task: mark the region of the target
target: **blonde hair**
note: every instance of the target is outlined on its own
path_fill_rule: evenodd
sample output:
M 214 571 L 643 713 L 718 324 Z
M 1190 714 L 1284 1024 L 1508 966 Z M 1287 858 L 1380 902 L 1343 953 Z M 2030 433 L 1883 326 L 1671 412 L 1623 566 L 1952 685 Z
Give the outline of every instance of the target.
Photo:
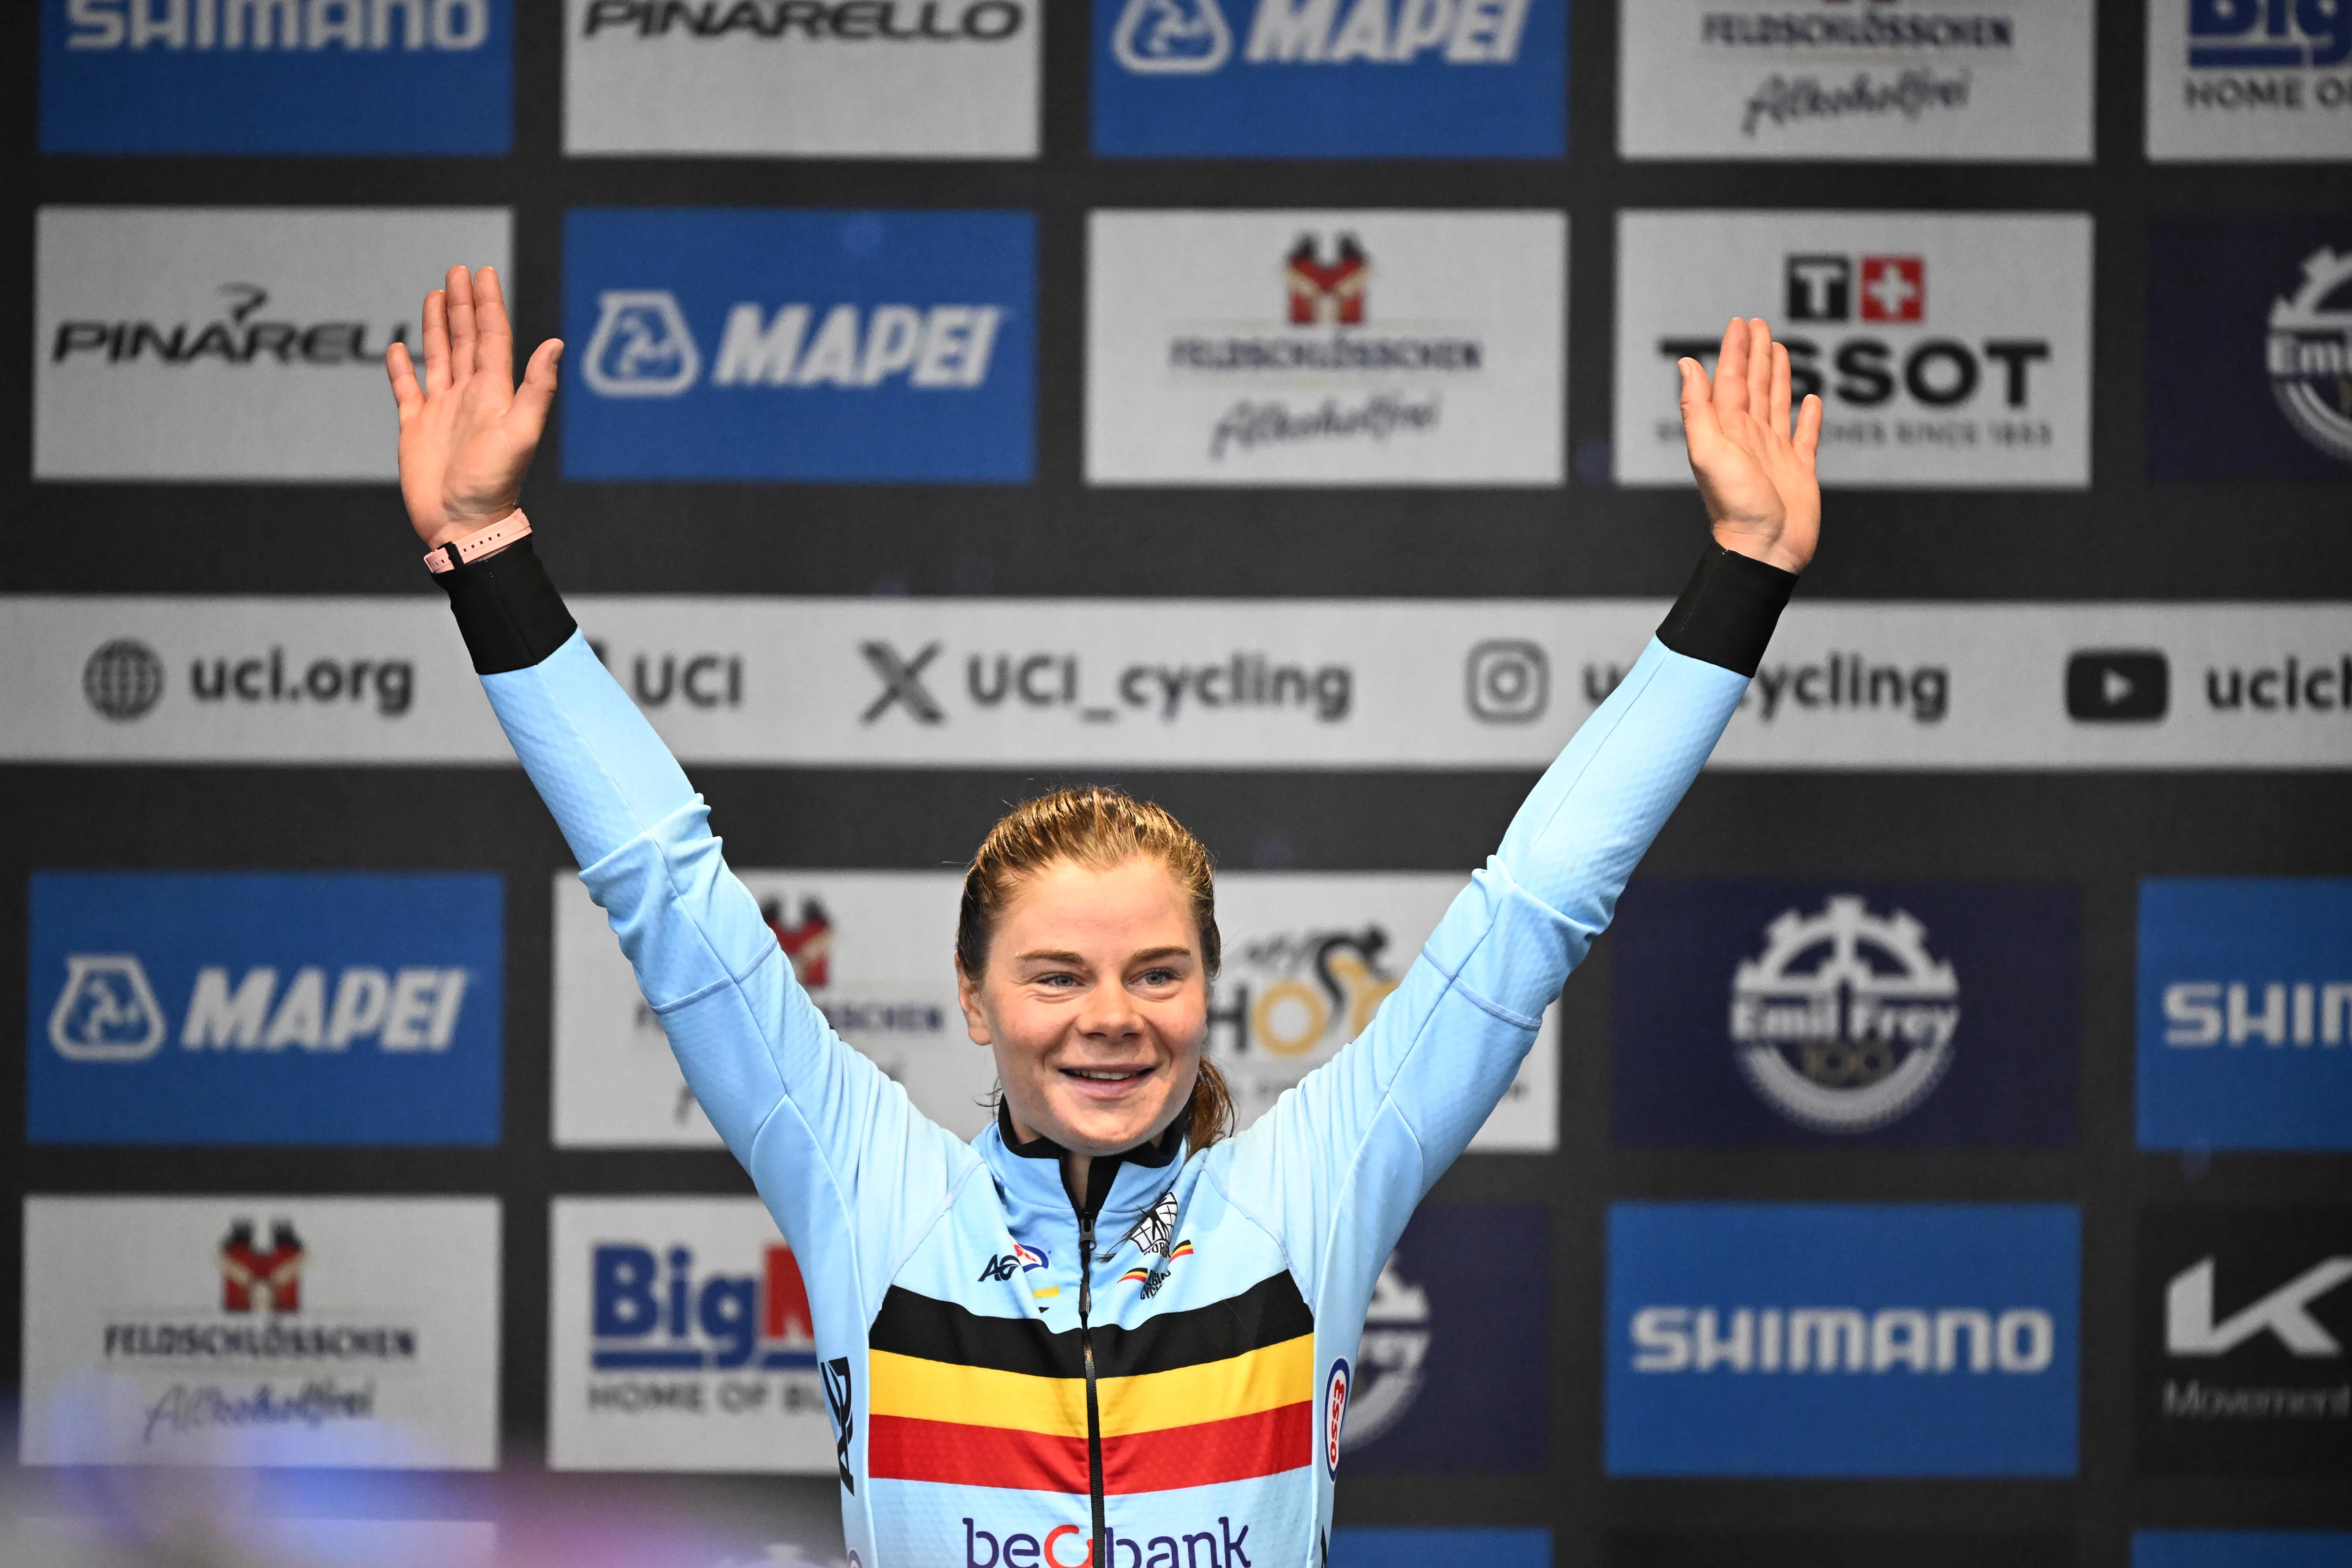
M 982 974 L 997 923 L 1024 880 L 1063 860 L 1093 869 L 1107 869 L 1141 856 L 1163 865 L 1187 895 L 1201 944 L 1205 979 L 1214 979 L 1221 961 L 1221 940 L 1214 916 L 1213 869 L 1206 848 L 1164 808 L 1106 785 L 1062 789 L 1017 805 L 991 828 L 966 871 L 960 910 L 955 954 L 966 977 L 976 983 Z M 1187 1135 L 1192 1149 L 1205 1148 L 1231 1132 L 1231 1095 L 1221 1071 L 1204 1052 L 1200 1056 L 1188 1115 Z

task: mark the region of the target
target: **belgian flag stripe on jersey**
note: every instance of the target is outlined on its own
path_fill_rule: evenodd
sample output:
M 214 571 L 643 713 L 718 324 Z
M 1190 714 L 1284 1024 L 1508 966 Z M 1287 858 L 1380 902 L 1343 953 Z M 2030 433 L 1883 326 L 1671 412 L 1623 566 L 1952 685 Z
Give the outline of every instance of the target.
M 1124 1376 L 1219 1361 L 1313 1332 L 1313 1318 L 1287 1271 L 1273 1274 L 1233 1297 L 1205 1306 L 1161 1313 L 1132 1328 L 1100 1323 L 1091 1330 L 1097 1377 Z M 868 1333 L 869 1348 L 911 1357 L 1042 1377 L 1079 1377 L 1084 1372 L 1077 1329 L 1054 1333 L 1036 1319 L 986 1316 L 962 1306 L 892 1286 Z
M 910 1417 L 876 1415 L 870 1420 L 867 1471 L 873 1478 L 1086 1495 L 1088 1490 L 1087 1440 L 1000 1427 L 976 1426 Z M 1152 1432 L 1103 1439 L 1105 1491 L 1123 1495 L 1230 1482 L 1304 1468 L 1313 1460 L 1313 1403 L 1302 1402 L 1262 1412 Z
M 1311 1401 L 1313 1394 L 1312 1335 L 1306 1335 L 1225 1360 L 1143 1374 L 1097 1379 L 1100 1430 L 1107 1436 L 1158 1430 Z M 969 1425 L 1020 1428 L 1050 1436 L 1086 1436 L 1085 1388 L 1081 1378 L 1044 1378 L 876 1352 L 870 1353 L 870 1409 L 875 1415 L 908 1416 Z

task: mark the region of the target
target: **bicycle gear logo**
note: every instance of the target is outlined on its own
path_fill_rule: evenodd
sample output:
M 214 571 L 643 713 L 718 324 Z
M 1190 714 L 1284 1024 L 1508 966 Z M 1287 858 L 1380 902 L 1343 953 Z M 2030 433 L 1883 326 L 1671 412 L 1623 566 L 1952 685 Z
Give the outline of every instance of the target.
M 2303 437 L 2332 458 L 2352 463 L 2352 252 L 2323 247 L 2304 258 L 2302 285 L 2294 294 L 2274 299 L 2269 317 L 2265 360 L 2272 393 L 2281 409 Z
M 583 374 L 590 388 L 602 395 L 613 397 L 676 397 L 687 392 L 698 379 L 701 368 L 700 354 L 677 300 L 669 290 L 606 290 L 599 293 L 599 318 L 583 365 Z
M 1780 1114 L 1815 1131 L 1862 1133 L 1895 1121 L 1923 1103 L 1948 1070 L 1961 1014 L 1958 980 L 1950 963 L 1932 956 L 1922 922 L 1899 908 L 1885 917 L 1873 914 L 1861 896 L 1835 895 L 1814 916 L 1786 909 L 1768 926 L 1764 952 L 1739 964 L 1734 977 L 1728 1026 L 1739 1065 L 1756 1091 Z
M 68 958 L 68 978 L 49 1018 L 49 1037 L 58 1053 L 70 1061 L 124 1062 L 142 1060 L 153 1056 L 164 1038 L 167 1026 L 143 966 L 136 955 L 73 953 Z
M 1113 36 L 1114 57 L 1127 70 L 1145 75 L 1186 75 L 1212 73 L 1222 68 L 1232 55 L 1232 32 L 1216 0 L 1129 0 Z
M 1392 1253 L 1375 1283 L 1360 1342 L 1352 1402 L 1354 1409 L 1345 1435 L 1345 1447 L 1360 1450 L 1396 1427 L 1415 1403 L 1428 1375 L 1428 1358 L 1433 1337 L 1433 1311 L 1427 1291 L 1400 1272 L 1398 1257 Z

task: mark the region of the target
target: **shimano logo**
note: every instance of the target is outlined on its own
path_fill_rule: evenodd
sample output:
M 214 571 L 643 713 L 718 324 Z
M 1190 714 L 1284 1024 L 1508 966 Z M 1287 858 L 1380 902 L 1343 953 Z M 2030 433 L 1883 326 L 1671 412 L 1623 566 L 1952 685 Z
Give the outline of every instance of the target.
M 1883 1374 L 1892 1373 L 2037 1375 L 2051 1367 L 2056 1348 L 2056 1327 L 2050 1312 L 2037 1308 L 2012 1308 L 1997 1312 L 1979 1307 L 1895 1307 L 1867 1310 L 1854 1307 L 1734 1309 L 1658 1304 L 1635 1311 L 1630 1320 L 1633 1372 L 1643 1373 L 1750 1373 Z
M 964 390 L 984 386 L 1004 309 L 989 304 L 944 304 L 929 306 L 786 303 L 771 311 L 755 301 L 733 305 L 721 333 L 709 384 L 720 387 L 871 389 L 892 384 L 923 391 Z M 583 360 L 583 375 L 592 391 L 605 397 L 673 397 L 693 389 L 702 376 L 703 356 L 676 296 L 666 290 L 610 290 L 599 295 L 600 317 Z
M 2162 994 L 2166 1046 L 2198 1049 L 2221 1045 L 2236 1047 L 2258 1041 L 2267 1047 L 2340 1047 L 2352 1034 L 2352 982 L 2296 981 L 2251 984 L 2242 982 L 2182 981 L 2167 984 Z
M 66 47 L 70 50 L 278 51 L 291 53 L 414 51 L 468 52 L 482 47 L 491 33 L 488 0 L 68 0 Z

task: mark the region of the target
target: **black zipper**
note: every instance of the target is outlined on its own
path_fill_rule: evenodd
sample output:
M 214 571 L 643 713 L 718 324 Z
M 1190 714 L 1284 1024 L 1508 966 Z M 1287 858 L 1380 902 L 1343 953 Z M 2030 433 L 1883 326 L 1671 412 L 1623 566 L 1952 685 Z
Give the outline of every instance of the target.
M 1105 1493 L 1102 1447 L 1096 1382 L 1096 1368 L 1090 1331 L 1090 1282 L 1096 1215 L 1093 1207 L 1083 1208 L 1078 1215 L 1080 1240 L 1078 1300 L 1085 1384 L 1092 1534 L 1089 1559 L 1097 1566 L 1107 1563 Z

